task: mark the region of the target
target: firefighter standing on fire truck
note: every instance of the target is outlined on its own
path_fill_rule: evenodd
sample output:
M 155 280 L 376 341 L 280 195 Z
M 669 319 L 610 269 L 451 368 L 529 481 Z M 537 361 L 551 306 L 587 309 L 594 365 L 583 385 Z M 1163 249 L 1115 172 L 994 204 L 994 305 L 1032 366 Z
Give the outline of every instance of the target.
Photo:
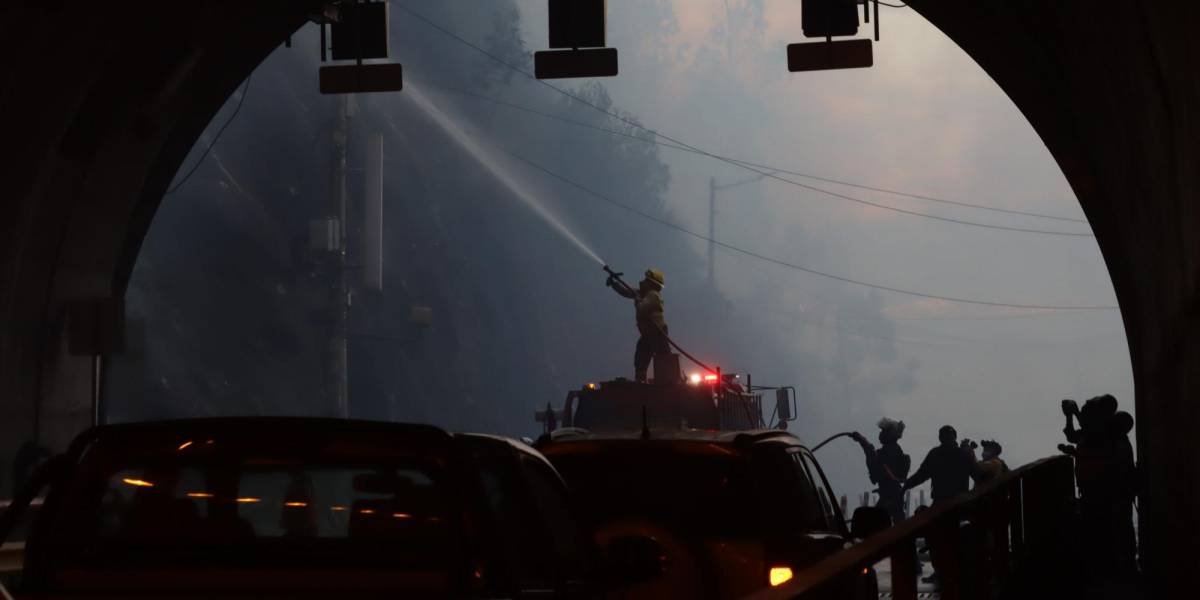
M 633 299 L 635 303 L 636 322 L 640 337 L 637 343 L 634 356 L 635 380 L 641 382 L 647 381 L 647 370 L 654 355 L 670 353 L 670 346 L 667 337 L 667 326 L 664 315 L 664 304 L 661 292 L 665 284 L 664 274 L 660 269 L 652 268 L 647 270 L 636 291 L 613 276 L 609 275 L 606 285 L 623 297 Z

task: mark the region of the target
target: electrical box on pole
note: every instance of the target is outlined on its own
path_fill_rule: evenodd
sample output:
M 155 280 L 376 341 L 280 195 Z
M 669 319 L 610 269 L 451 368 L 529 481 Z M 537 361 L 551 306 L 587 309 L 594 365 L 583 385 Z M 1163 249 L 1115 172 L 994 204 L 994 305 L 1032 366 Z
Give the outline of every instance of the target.
M 309 221 L 309 249 L 315 252 L 337 252 L 341 246 L 340 220 L 336 217 L 320 217 Z

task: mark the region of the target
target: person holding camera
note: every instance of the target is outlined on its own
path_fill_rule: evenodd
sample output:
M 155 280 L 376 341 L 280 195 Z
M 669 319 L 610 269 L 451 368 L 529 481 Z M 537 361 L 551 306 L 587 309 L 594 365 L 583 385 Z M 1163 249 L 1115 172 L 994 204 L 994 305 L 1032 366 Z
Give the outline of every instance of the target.
M 1097 572 L 1128 574 L 1136 573 L 1136 535 L 1133 528 L 1133 504 L 1137 491 L 1137 474 L 1135 458 L 1128 436 L 1133 427 L 1133 418 L 1128 412 L 1118 412 L 1118 402 L 1112 395 L 1103 395 L 1087 400 L 1081 409 L 1074 400 L 1062 400 L 1062 410 L 1066 420 L 1064 434 L 1069 444 L 1060 444 L 1059 449 L 1075 459 L 1076 480 L 1079 492 L 1078 506 L 1082 541 L 1089 562 Z
M 1115 398 L 1106 395 L 1087 400 L 1081 409 L 1073 399 L 1062 400 L 1061 407 L 1067 423 L 1062 432 L 1069 444 L 1060 444 L 1058 448 L 1075 459 L 1076 478 L 1080 493 L 1082 508 L 1088 510 L 1092 498 L 1108 497 L 1110 484 L 1108 475 L 1113 458 L 1112 428 L 1111 423 L 1117 412 L 1117 404 Z
M 982 448 L 982 459 L 977 461 L 974 454 L 974 445 L 971 446 L 970 455 L 973 466 L 972 476 L 977 486 L 988 482 L 1010 471 L 1008 466 L 1000 457 L 1002 450 L 1001 444 L 993 440 L 983 440 L 979 444 Z

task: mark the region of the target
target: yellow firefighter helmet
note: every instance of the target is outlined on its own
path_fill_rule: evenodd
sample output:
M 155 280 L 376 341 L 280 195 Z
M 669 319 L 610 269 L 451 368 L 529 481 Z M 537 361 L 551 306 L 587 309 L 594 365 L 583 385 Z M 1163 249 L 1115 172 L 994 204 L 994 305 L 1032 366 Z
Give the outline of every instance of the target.
M 665 287 L 665 278 L 662 270 L 657 268 L 650 268 L 645 273 L 645 278 L 654 283 L 660 288 Z

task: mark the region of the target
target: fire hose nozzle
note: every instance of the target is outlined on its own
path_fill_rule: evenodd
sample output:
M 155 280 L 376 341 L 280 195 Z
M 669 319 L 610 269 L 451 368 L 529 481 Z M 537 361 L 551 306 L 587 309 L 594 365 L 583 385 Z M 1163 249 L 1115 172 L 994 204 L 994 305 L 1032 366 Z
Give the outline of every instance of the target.
M 605 265 L 601 268 L 608 274 L 608 281 L 607 285 L 615 287 L 618 286 L 625 289 L 632 289 L 624 281 L 621 277 L 623 273 L 614 271 L 610 266 Z

